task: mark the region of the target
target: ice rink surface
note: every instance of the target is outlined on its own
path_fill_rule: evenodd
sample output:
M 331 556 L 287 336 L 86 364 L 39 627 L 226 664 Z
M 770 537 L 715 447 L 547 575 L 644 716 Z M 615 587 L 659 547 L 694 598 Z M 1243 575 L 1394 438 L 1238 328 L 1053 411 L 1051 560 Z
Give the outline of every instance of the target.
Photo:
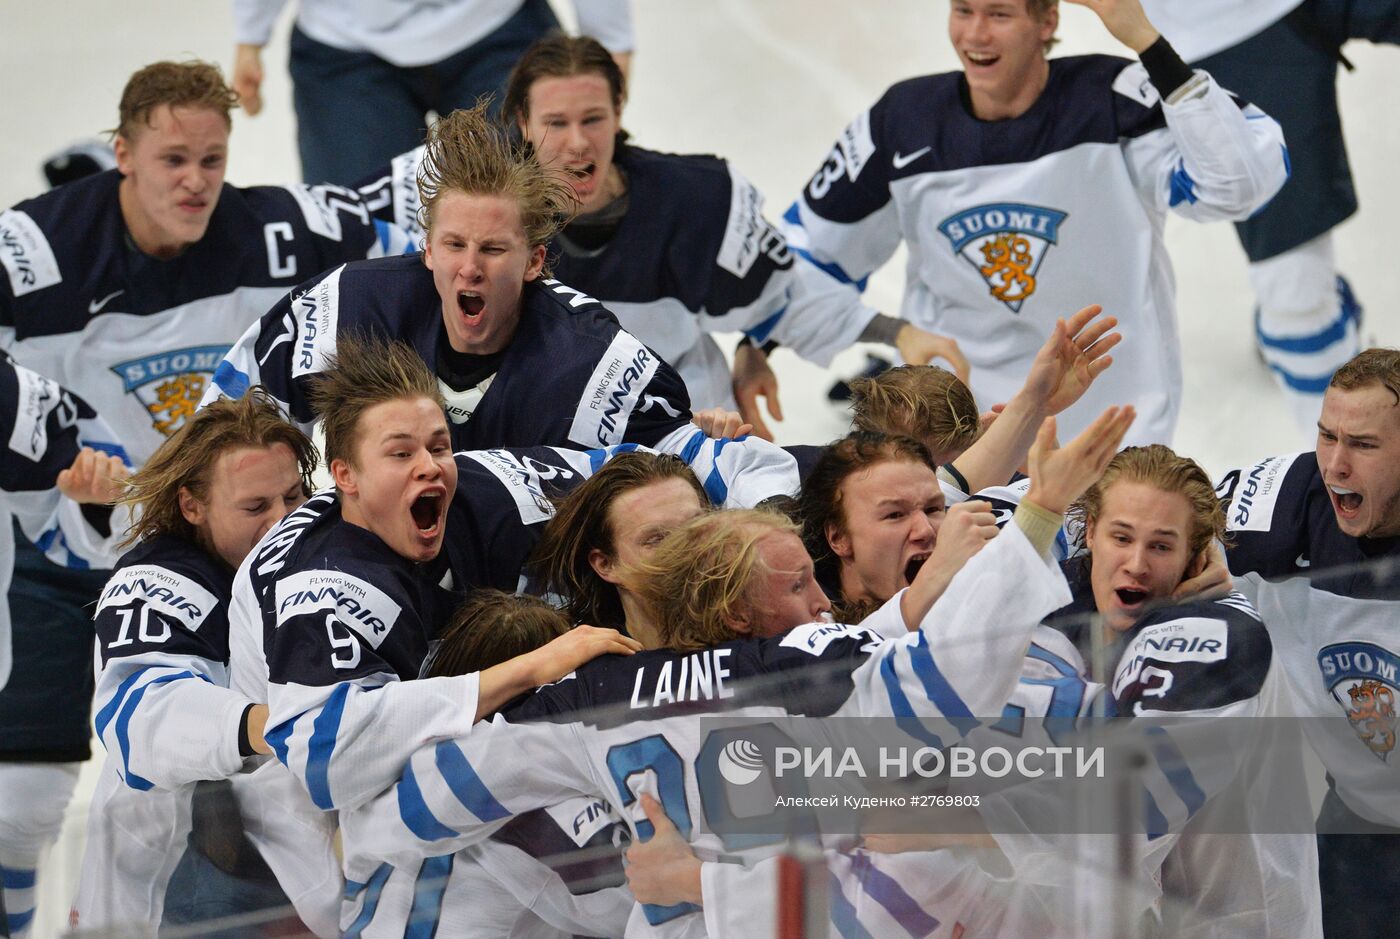
M 946 35 L 947 0 L 877 0 L 862 4 L 825 0 L 634 0 L 637 48 L 624 124 L 639 145 L 666 151 L 715 153 L 729 159 L 767 195 L 769 217 L 780 215 L 822 160 L 843 125 L 899 79 L 958 67 Z M 5 3 L 0 51 L 7 81 L 0 103 L 0 207 L 43 191 L 40 160 L 56 149 L 114 126 L 120 90 L 132 71 L 155 60 L 199 57 L 231 68 L 233 44 L 228 0 L 118 3 L 74 0 L 60 3 Z M 1186 388 L 1175 448 L 1201 461 L 1212 473 L 1271 454 L 1311 446 L 1282 410 L 1271 378 L 1252 350 L 1252 305 L 1242 252 L 1228 224 L 1200 225 L 1172 219 L 1167 239 L 1176 273 Z M 1395 309 L 1400 292 L 1400 241 L 1386 219 L 1400 220 L 1400 194 L 1393 173 L 1400 160 L 1400 50 L 1353 43 L 1345 49 L 1357 70 L 1339 77 L 1341 108 L 1362 208 L 1337 234 L 1338 259 L 1366 310 L 1365 334 L 1377 344 L 1400 344 Z M 264 111 L 256 117 L 235 113 L 228 181 L 241 186 L 299 180 L 286 60 L 291 3 L 265 53 Z M 786 420 L 774 427 L 780 443 L 820 442 L 838 435 L 846 425 L 844 415 L 824 400 L 829 374 L 782 350 L 774 355 Z M 50 936 L 60 927 L 77 861 L 74 825 L 70 824 L 43 892 L 35 936 Z M 1087 9 L 1063 4 L 1058 54 L 1125 53 Z M 866 298 L 885 311 L 896 313 L 902 291 L 903 252 L 873 278 Z M 852 349 L 837 358 L 833 372 L 845 374 L 864 363 L 864 352 Z M 566 20 L 573 15 L 569 4 L 553 0 Z

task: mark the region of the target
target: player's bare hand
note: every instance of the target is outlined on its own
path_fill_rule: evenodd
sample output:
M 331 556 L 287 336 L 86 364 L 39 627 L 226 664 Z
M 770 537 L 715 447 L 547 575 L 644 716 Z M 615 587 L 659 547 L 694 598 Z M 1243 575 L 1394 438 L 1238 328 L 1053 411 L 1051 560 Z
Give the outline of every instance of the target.
M 1140 55 L 1161 36 L 1148 18 L 1139 0 L 1066 0 L 1066 2 L 1087 7 L 1097 14 L 1114 38 Z
M 777 421 L 783 420 L 778 391 L 778 381 L 768 362 L 767 356 L 761 348 L 750 343 L 742 343 L 735 351 L 732 373 L 733 392 L 743 418 L 751 425 L 753 433 L 765 440 L 773 441 L 773 436 L 763 419 L 757 399 L 763 398 L 770 416 Z
M 641 808 L 655 831 L 646 841 L 634 841 L 625 853 L 628 885 L 639 902 L 667 906 L 685 902 L 702 904 L 701 863 L 665 813 L 660 803 L 647 792 L 640 797 Z
M 993 539 L 998 531 L 990 503 L 980 500 L 971 500 L 950 507 L 939 529 L 935 547 L 916 575 L 901 600 L 901 613 L 909 629 L 915 629 L 964 565 Z
M 630 655 L 643 649 L 641 643 L 615 629 L 580 625 L 524 656 L 530 660 L 530 671 L 536 686 L 552 683 L 574 671 L 580 666 L 602 655 L 611 654 Z
M 965 383 L 969 382 L 970 366 L 955 339 L 926 331 L 906 322 L 899 330 L 896 339 L 896 348 L 905 362 L 912 365 L 925 365 L 938 358 L 948 363 L 959 379 Z
M 619 51 L 609 53 L 619 68 L 622 74 L 624 80 L 623 84 L 625 88 L 630 86 L 630 67 L 632 60 L 633 52 L 629 51 Z
M 93 504 L 111 504 L 122 496 L 129 471 L 120 458 L 101 453 L 91 448 L 84 447 L 71 466 L 58 474 L 56 485 L 62 494 L 75 502 Z
M 266 741 L 264 736 L 266 721 L 269 714 L 269 707 L 265 704 L 254 704 L 247 712 L 245 724 L 247 738 L 254 752 L 260 754 L 269 754 L 273 753 L 272 747 Z
M 1082 309 L 1067 320 L 1057 320 L 1051 334 L 1036 355 L 1022 391 L 1039 402 L 1045 415 L 1059 414 L 1078 401 L 1096 378 L 1112 364 L 1112 356 L 1107 353 L 1122 340 L 1121 333 L 1112 332 L 1118 321 L 1112 316 L 1096 319 L 1103 310 L 1096 304 Z
M 1110 407 L 1078 436 L 1062 447 L 1055 445 L 1055 418 L 1046 418 L 1029 453 L 1031 484 L 1025 500 L 1060 515 L 1100 477 L 1119 447 L 1123 438 L 1135 417 L 1133 406 Z
M 740 413 L 719 407 L 715 407 L 691 413 L 691 421 L 709 437 L 717 439 L 741 437 L 753 432 L 753 425 L 745 421 Z
M 1174 600 L 1198 599 L 1203 600 L 1216 600 L 1227 596 L 1233 589 L 1234 585 L 1227 566 L 1226 559 L 1217 542 L 1213 541 L 1196 558 L 1188 568 L 1185 578 L 1172 594 Z
M 232 85 L 239 98 L 240 107 L 250 116 L 255 116 L 260 112 L 262 105 L 260 89 L 264 74 L 260 57 L 261 47 L 247 44 L 237 44 L 235 52 L 235 59 Z

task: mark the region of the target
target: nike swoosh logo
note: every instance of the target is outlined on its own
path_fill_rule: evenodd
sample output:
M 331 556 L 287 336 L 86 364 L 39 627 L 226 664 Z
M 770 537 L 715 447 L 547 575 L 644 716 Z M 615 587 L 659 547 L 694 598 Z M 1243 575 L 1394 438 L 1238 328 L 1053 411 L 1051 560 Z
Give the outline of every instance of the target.
M 124 292 L 125 291 L 120 289 L 99 300 L 91 300 L 88 306 L 89 314 L 94 315 L 100 312 L 108 302 Z
M 891 160 L 893 168 L 897 170 L 904 168 L 931 150 L 931 146 L 927 146 L 907 155 L 902 155 L 897 152 L 893 155 Z
M 1295 561 L 1295 567 L 1304 568 L 1310 567 L 1310 562 L 1304 554 L 1300 554 Z

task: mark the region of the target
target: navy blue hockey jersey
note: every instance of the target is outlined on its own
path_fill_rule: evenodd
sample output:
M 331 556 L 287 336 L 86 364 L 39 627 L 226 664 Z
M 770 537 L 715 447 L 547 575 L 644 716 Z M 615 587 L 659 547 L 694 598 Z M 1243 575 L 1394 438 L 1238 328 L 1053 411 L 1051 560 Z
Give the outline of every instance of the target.
M 164 260 L 145 255 L 130 242 L 119 204 L 120 173 L 112 171 L 70 183 L 0 213 L 0 263 L 8 276 L 0 278 L 0 344 L 22 362 L 92 400 L 100 401 L 119 442 L 137 464 L 145 460 L 196 408 L 215 369 L 233 342 L 295 284 L 348 260 L 401 252 L 408 247 L 408 235 L 370 216 L 358 194 L 335 186 L 240 187 L 224 184 L 205 236 L 175 258 Z
M 1225 474 L 1216 491 L 1227 503 L 1229 568 L 1263 613 L 1290 684 L 1299 716 L 1335 719 L 1304 722 L 1308 740 L 1325 765 L 1339 796 L 1352 811 L 1378 824 L 1400 827 L 1400 752 L 1395 748 L 1400 725 L 1395 703 L 1400 691 L 1400 596 L 1396 575 L 1400 559 L 1400 538 L 1354 538 L 1339 530 L 1314 452 L 1272 458 Z

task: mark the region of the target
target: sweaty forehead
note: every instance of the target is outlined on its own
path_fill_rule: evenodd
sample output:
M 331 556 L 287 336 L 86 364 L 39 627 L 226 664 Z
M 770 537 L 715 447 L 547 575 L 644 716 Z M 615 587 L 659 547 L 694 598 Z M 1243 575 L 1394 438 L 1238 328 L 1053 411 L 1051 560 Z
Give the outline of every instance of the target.
M 1320 425 L 1333 433 L 1360 436 L 1374 436 L 1390 439 L 1400 437 L 1400 408 L 1393 393 L 1381 383 L 1371 383 L 1358 388 L 1347 390 L 1331 387 L 1325 393 Z

